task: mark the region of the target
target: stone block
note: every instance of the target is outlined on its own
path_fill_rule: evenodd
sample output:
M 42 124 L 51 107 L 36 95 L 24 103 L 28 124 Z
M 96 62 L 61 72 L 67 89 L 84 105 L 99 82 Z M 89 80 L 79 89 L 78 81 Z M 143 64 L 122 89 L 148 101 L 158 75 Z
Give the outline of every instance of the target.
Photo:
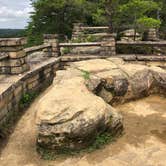
M 51 67 L 49 68 L 48 68 L 44 70 L 44 74 L 50 73 L 52 69 Z
M 5 45 L 5 47 L 9 46 L 13 47 L 14 46 L 22 46 L 26 44 L 26 39 L 24 38 L 0 38 L 0 47 L 4 47 Z
M 3 46 L 1 47 L 0 45 L 0 51 L 3 52 L 14 52 L 22 50 L 24 47 L 22 46 L 12 46 L 14 47 L 10 46 Z
M 1 98 L 0 101 L 0 110 L 5 107 L 5 103 L 6 103 L 5 99 Z
M 0 67 L 0 74 L 10 74 L 11 72 L 11 67 Z
M 11 59 L 7 58 L 9 59 L 5 59 L 1 61 L 0 62 L 0 67 L 10 67 L 8 66 L 12 67 L 16 66 L 14 67 L 19 66 L 20 66 L 26 63 L 26 58 L 24 57 L 22 58 L 15 59 Z
M 23 85 L 19 85 L 14 91 L 14 95 L 15 97 L 21 94 L 23 89 L 22 86 Z
M 29 84 L 28 84 L 27 88 L 28 86 L 28 90 L 32 90 L 32 89 L 37 87 L 39 85 L 39 81 L 37 80 L 33 82 Z
M 36 76 L 31 77 L 26 80 L 27 84 L 29 84 L 33 82 L 38 80 L 39 79 L 39 75 L 34 75 Z
M 5 108 L 1 109 L 0 112 L 0 120 L 4 118 L 8 113 L 8 110 L 6 106 Z
M 30 68 L 28 64 L 24 64 L 24 65 L 17 67 L 11 67 L 11 74 L 20 74 L 24 72 L 29 70 L 29 68 Z
M 9 52 L 9 57 L 11 58 L 15 58 L 13 59 L 17 58 L 21 58 L 26 56 L 26 55 L 25 51 L 21 50 L 22 51 L 14 52 Z

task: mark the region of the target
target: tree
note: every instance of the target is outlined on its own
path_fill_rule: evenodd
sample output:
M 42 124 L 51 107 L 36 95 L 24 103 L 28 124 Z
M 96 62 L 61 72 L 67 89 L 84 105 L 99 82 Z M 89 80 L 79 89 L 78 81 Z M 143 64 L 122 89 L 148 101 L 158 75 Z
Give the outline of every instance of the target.
M 118 17 L 119 25 L 121 25 L 125 27 L 123 28 L 129 27 L 127 28 L 132 28 L 135 30 L 135 34 L 138 29 L 138 31 L 141 30 L 141 31 L 143 30 L 141 26 L 139 26 L 140 23 L 145 26 L 147 27 L 148 24 L 148 28 L 157 27 L 160 25 L 160 21 L 158 19 L 157 21 L 157 16 L 154 18 L 150 17 L 150 13 L 153 11 L 156 11 L 160 9 L 159 5 L 155 2 L 151 0 L 132 0 L 127 3 L 120 6 L 119 9 Z M 149 21 L 149 25 L 148 23 Z
M 72 30 L 72 23 L 75 22 L 85 19 L 82 13 L 84 13 L 84 8 L 85 0 L 36 0 L 38 1 L 33 1 L 32 4 L 34 8 L 34 12 L 32 13 L 31 20 L 27 28 L 27 33 L 29 37 L 28 42 L 29 40 L 30 45 L 33 45 L 40 44 L 42 40 L 42 34 L 45 33 L 55 33 L 69 35 L 70 37 Z

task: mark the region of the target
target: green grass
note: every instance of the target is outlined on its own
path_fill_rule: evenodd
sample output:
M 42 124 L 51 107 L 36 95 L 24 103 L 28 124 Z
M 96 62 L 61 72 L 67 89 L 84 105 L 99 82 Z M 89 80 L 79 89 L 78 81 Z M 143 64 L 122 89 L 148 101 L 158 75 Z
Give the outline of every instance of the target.
M 36 98 L 37 94 L 35 93 L 25 93 L 22 97 L 19 104 L 20 106 L 20 108 L 25 108 L 30 105 L 31 102 Z
M 90 72 L 83 70 L 81 70 L 83 78 L 86 80 L 89 80 L 90 78 Z
M 63 54 L 67 54 L 71 52 L 71 48 L 65 47 L 62 52 Z

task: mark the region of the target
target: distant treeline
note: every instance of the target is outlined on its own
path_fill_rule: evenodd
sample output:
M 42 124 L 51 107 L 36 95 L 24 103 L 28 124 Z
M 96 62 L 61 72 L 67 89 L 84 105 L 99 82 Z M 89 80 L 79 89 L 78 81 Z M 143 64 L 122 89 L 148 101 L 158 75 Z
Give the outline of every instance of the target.
M 0 38 L 4 38 L 15 37 L 21 37 L 25 36 L 25 30 L 23 29 L 0 29 Z

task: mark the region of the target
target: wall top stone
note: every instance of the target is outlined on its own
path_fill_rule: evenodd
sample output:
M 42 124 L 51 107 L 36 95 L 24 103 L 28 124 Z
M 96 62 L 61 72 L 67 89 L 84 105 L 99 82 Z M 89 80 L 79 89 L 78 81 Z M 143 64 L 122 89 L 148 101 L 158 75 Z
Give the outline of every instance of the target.
M 26 44 L 26 38 L 0 38 L 0 47 L 9 46 L 9 47 L 12 46 L 21 46 Z
M 43 35 L 44 39 L 55 39 L 59 37 L 59 35 L 57 34 L 45 34 Z
M 8 54 L 4 52 L 0 52 L 0 61 L 6 59 L 9 55 Z

